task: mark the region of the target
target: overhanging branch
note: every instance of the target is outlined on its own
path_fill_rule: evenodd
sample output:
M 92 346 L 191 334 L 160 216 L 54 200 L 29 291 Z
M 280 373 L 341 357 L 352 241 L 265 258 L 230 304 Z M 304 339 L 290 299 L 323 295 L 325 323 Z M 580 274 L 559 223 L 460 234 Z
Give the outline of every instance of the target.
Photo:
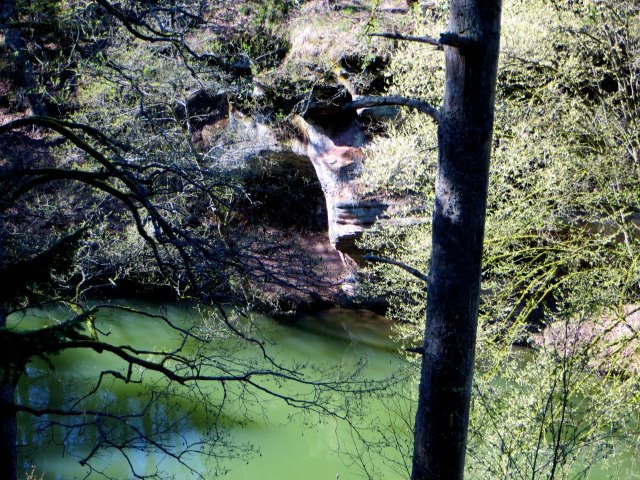
M 432 37 L 426 36 L 407 36 L 395 33 L 383 32 L 385 33 L 370 33 L 369 36 L 373 36 L 396 40 L 424 43 L 434 46 L 439 50 L 443 50 L 443 46 L 438 39 Z
M 97 161 L 110 172 L 122 180 L 121 176 L 116 175 L 117 171 L 112 162 L 108 160 L 106 156 L 96 148 L 91 145 L 82 139 L 71 129 L 80 129 L 84 132 L 96 137 L 97 130 L 90 127 L 75 123 L 71 123 L 58 120 L 52 117 L 40 116 L 29 116 L 17 119 L 4 124 L 0 125 L 0 135 L 8 132 L 14 130 L 28 126 L 36 126 L 50 129 L 55 131 L 61 135 Z M 97 138 L 100 142 L 104 142 L 107 137 L 100 133 Z
M 440 118 L 439 110 L 428 103 L 420 100 L 405 97 L 398 95 L 392 95 L 390 96 L 360 96 L 349 102 L 343 105 L 342 109 L 356 109 L 369 107 L 392 106 L 405 106 L 411 108 L 428 115 L 437 123 L 439 122 Z
M 125 194 L 113 189 L 103 182 L 101 188 L 123 201 L 129 208 L 134 218 L 139 233 L 152 249 L 159 266 L 164 264 L 159 253 L 157 242 L 149 236 L 145 229 L 142 220 L 132 202 L 132 198 L 138 201 L 172 245 L 176 248 L 183 260 L 185 265 L 189 265 L 192 261 L 180 241 L 175 231 L 149 199 L 149 193 L 141 181 L 126 168 L 120 168 L 96 147 L 81 138 L 73 129 L 78 129 L 94 138 L 101 146 L 109 139 L 91 127 L 77 123 L 61 121 L 51 117 L 37 116 L 30 116 L 11 121 L 0 126 L 0 135 L 23 127 L 32 125 L 50 129 L 57 132 L 98 162 L 112 178 L 117 179 L 124 183 L 130 193 Z M 193 284 L 192 271 L 188 269 L 187 274 Z M 85 183 L 91 184 L 87 179 Z
M 388 264 L 396 266 L 406 271 L 412 275 L 426 283 L 429 283 L 430 279 L 429 276 L 421 272 L 417 269 L 399 261 L 383 257 L 368 254 L 364 256 L 364 260 Z

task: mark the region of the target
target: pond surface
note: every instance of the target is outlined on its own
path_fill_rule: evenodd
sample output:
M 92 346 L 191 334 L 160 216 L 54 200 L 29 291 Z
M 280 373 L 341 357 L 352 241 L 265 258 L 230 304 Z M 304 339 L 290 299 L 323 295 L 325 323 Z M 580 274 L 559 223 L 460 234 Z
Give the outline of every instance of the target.
M 417 388 L 405 380 L 389 398 L 369 400 L 363 416 L 354 418 L 357 424 L 376 427 L 376 438 L 383 441 L 364 448 L 354 440 L 354 431 L 342 422 L 293 409 L 286 402 L 260 392 L 226 392 L 235 395 L 217 415 L 217 425 L 224 427 L 213 459 L 201 454 L 196 446 L 182 458 L 206 479 L 252 480 L 257 479 L 351 480 L 367 478 L 358 458 L 362 458 L 369 468 L 373 462 L 377 469 L 370 478 L 389 480 L 406 479 L 407 448 L 410 444 L 410 427 L 403 421 L 413 418 L 410 405 L 402 395 Z M 350 371 L 366 358 L 363 375 L 372 379 L 383 379 L 408 366 L 389 337 L 391 326 L 387 319 L 365 311 L 332 309 L 297 318 L 295 322 L 281 323 L 259 316 L 253 318 L 254 333 L 259 332 L 277 361 L 285 365 L 307 363 L 321 370 Z M 147 476 L 159 469 L 180 479 L 198 478 L 185 466 L 159 452 L 151 453 L 141 448 L 140 442 L 133 441 L 125 459 L 119 451 L 107 448 L 92 459 L 93 472 L 80 464 L 100 435 L 92 424 L 71 429 L 45 428 L 48 421 L 70 421 L 58 416 L 35 417 L 19 415 L 20 452 L 25 473 L 35 466 L 36 479 L 54 480 L 101 478 L 98 470 L 115 479 L 133 478 L 131 471 Z M 51 358 L 51 365 L 41 360 L 33 361 L 19 385 L 18 398 L 21 403 L 37 408 L 56 408 L 69 405 L 69 400 L 91 386 L 102 370 L 122 368 L 110 354 L 71 350 Z M 171 446 L 196 442 L 203 433 L 211 435 L 212 417 L 190 404 L 190 398 L 161 398 L 148 409 L 145 418 L 134 417 L 126 421 L 142 432 L 154 432 L 178 424 L 178 431 L 158 437 Z M 131 344 L 151 350 L 173 346 L 177 339 L 161 321 L 131 313 L 105 310 L 95 322 L 112 344 Z M 148 396 L 139 386 L 105 381 L 90 402 L 82 403 L 82 408 L 103 408 L 106 404 L 112 411 L 144 411 Z M 188 305 L 163 305 L 128 301 L 128 305 L 142 310 L 161 312 L 177 324 L 187 325 L 200 320 L 197 309 Z M 255 349 L 225 340 L 222 334 L 215 346 L 217 355 L 236 355 L 243 365 L 264 362 Z M 20 328 L 32 328 L 50 323 L 61 312 L 51 309 L 12 317 L 11 321 Z M 222 398 L 219 387 L 203 387 L 204 393 L 214 405 Z M 615 478 L 597 466 L 585 478 L 596 480 Z M 296 394 L 295 388 L 285 384 L 283 393 Z M 117 433 L 119 429 L 105 423 L 101 428 Z M 629 452 L 629 468 L 633 469 L 635 452 Z M 158 379 L 152 375 L 145 378 L 152 383 Z M 353 458 L 357 445 L 363 450 Z M 340 401 L 350 402 L 349 395 Z M 381 453 L 387 462 L 379 461 Z
M 225 474 L 201 456 L 189 455 L 185 461 L 205 477 L 237 480 L 261 478 L 267 480 L 303 478 L 307 480 L 342 480 L 366 478 L 361 468 L 346 455 L 352 443 L 352 432 L 344 422 L 303 415 L 281 400 L 257 393 L 257 398 L 248 398 L 248 407 L 231 401 L 222 422 L 230 435 L 229 440 L 240 445 L 251 445 L 256 451 L 251 455 L 218 463 L 218 467 L 230 471 Z M 308 316 L 301 316 L 295 322 L 284 324 L 259 316 L 253 320 L 264 339 L 274 343 L 270 348 L 278 362 L 286 365 L 304 362 L 319 368 L 352 369 L 362 358 L 366 359 L 365 375 L 370 378 L 385 378 L 406 364 L 389 338 L 390 324 L 386 319 L 366 311 L 333 309 Z M 33 418 L 22 414 L 19 420 L 19 442 L 25 446 L 21 450 L 25 472 L 33 466 L 46 480 L 84 478 L 89 470 L 79 464 L 98 434 L 92 426 L 73 430 L 65 435 L 60 428 L 43 428 L 48 420 L 58 420 L 59 416 Z M 39 359 L 32 363 L 19 385 L 18 397 L 22 403 L 41 408 L 57 408 L 73 397 L 75 388 L 88 389 L 82 379 L 97 377 L 102 370 L 119 368 L 119 364 L 109 354 L 90 351 L 66 351 L 52 358 L 54 369 Z M 146 349 L 165 348 L 175 342 L 170 332 L 155 320 L 124 312 L 107 311 L 95 323 L 102 331 L 109 330 L 111 343 L 139 345 L 142 337 Z M 106 383 L 88 406 L 96 408 L 105 403 L 134 411 L 144 408 L 146 399 L 136 386 Z M 193 478 L 188 470 L 160 453 L 152 454 L 131 449 L 128 460 L 139 474 L 152 474 L 158 466 L 179 478 Z M 118 452 L 108 450 L 92 459 L 93 466 L 114 478 L 132 478 L 127 462 Z M 193 412 L 184 424 L 182 433 L 166 441 L 178 443 L 186 439 L 195 439 L 207 422 L 204 414 Z M 152 409 L 150 422 L 172 422 L 181 406 L 161 401 Z M 195 310 L 187 306 L 170 305 L 161 308 L 173 322 L 184 324 L 196 318 Z M 14 320 L 23 328 L 33 328 L 34 324 L 46 324 L 54 311 L 40 311 Z M 368 414 L 359 422 L 387 422 L 390 413 L 372 404 Z M 234 352 L 245 360 L 253 355 L 257 361 L 262 361 L 254 348 L 245 348 Z M 392 469 L 383 466 L 381 473 L 386 479 L 405 478 Z M 134 302 L 135 308 L 158 312 L 159 305 Z M 100 478 L 96 472 L 90 472 L 88 478 Z M 212 398 L 218 398 L 221 393 L 211 390 Z M 141 421 L 140 428 L 153 428 Z

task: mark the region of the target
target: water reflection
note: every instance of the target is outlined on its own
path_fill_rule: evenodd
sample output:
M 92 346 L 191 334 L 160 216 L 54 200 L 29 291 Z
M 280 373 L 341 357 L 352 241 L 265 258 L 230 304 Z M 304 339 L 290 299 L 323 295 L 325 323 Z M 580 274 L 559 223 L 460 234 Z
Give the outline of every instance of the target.
M 362 466 L 346 454 L 360 448 L 359 454 L 378 468 L 370 477 L 387 480 L 406 479 L 411 443 L 410 435 L 415 384 L 410 381 L 399 385 L 383 399 L 375 397 L 366 406 L 366 415 L 355 419 L 359 424 L 373 426 L 376 442 L 363 448 L 346 424 L 293 409 L 281 400 L 254 390 L 248 391 L 233 385 L 203 385 L 200 390 L 177 388 L 148 373 L 144 374 L 147 389 L 106 378 L 94 398 L 84 403 L 78 396 L 93 386 L 101 371 L 121 367 L 111 356 L 90 351 L 68 351 L 52 358 L 53 371 L 42 359 L 32 362 L 18 388 L 18 400 L 37 408 L 56 408 L 67 406 L 120 413 L 121 418 L 102 418 L 97 426 L 93 417 L 20 416 L 19 439 L 25 473 L 33 463 L 46 479 L 100 478 L 98 472 L 120 479 L 130 478 L 132 470 L 143 476 L 162 471 L 177 478 L 196 478 L 195 471 L 207 479 L 219 478 L 237 480 L 278 480 L 300 478 L 307 480 L 352 480 L 364 478 Z M 333 309 L 312 315 L 301 316 L 291 323 L 280 324 L 263 317 L 255 317 L 251 330 L 266 341 L 275 361 L 287 365 L 307 363 L 320 369 L 335 369 L 337 373 L 352 370 L 364 357 L 368 361 L 365 371 L 366 377 L 381 379 L 406 366 L 389 337 L 391 325 L 387 320 L 369 312 Z M 127 343 L 149 349 L 170 348 L 177 340 L 170 330 L 153 319 L 122 312 L 106 311 L 101 325 L 109 325 L 111 342 Z M 215 338 L 215 352 L 222 357 L 232 352 L 239 368 L 249 364 L 261 365 L 264 361 L 256 351 L 245 344 L 229 341 L 219 333 Z M 173 305 L 163 306 L 137 302 L 131 306 L 146 310 L 165 311 L 174 322 L 187 325 L 201 317 L 193 306 Z M 54 312 L 37 312 L 32 318 L 13 318 L 22 328 L 45 324 Z M 96 444 L 103 447 L 92 460 L 92 472 L 79 463 Z M 178 461 L 162 450 L 163 446 L 178 447 L 186 453 Z M 596 466 L 588 475 L 591 480 L 610 478 L 606 470 Z M 126 437 L 126 460 L 117 447 L 117 441 L 132 430 L 140 435 Z M 286 394 L 292 386 L 271 380 L 263 384 Z M 61 422 L 66 428 L 48 428 L 51 421 Z M 202 395 L 206 403 L 194 403 L 194 395 Z M 515 357 L 517 362 L 526 362 L 529 353 Z M 305 393 L 304 387 L 297 386 L 297 394 Z
M 352 440 L 345 425 L 294 410 L 281 400 L 230 386 L 224 389 L 206 386 L 198 393 L 206 395 L 207 405 L 197 406 L 192 402 L 194 390 L 176 388 L 153 375 L 144 374 L 149 390 L 105 377 L 97 394 L 88 401 L 78 397 L 94 386 L 101 371 L 121 368 L 110 355 L 87 351 L 66 351 L 52 359 L 54 369 L 39 359 L 31 364 L 18 389 L 19 400 L 38 408 L 74 407 L 119 414 L 122 418 L 44 416 L 36 418 L 21 414 L 19 432 L 25 472 L 32 463 L 48 479 L 97 478 L 99 473 L 122 479 L 131 477 L 131 471 L 146 476 L 161 471 L 179 478 L 190 478 L 196 471 L 206 478 L 221 478 L 224 470 L 231 472 L 224 478 L 241 479 L 275 479 L 303 477 L 309 480 L 360 478 L 360 470 L 356 465 L 346 466 L 336 452 Z M 262 317 L 254 318 L 255 328 L 271 346 L 275 360 L 286 365 L 307 363 L 321 369 L 327 368 L 351 369 L 365 356 L 368 360 L 366 375 L 382 379 L 403 364 L 388 336 L 389 322 L 368 312 L 335 310 L 313 316 L 302 316 L 290 325 L 282 325 Z M 116 344 L 129 344 L 148 349 L 170 348 L 176 341 L 172 333 L 152 319 L 122 312 L 105 311 L 99 323 L 104 328 L 109 327 L 110 341 Z M 161 306 L 135 302 L 134 307 L 147 310 L 165 309 L 173 321 L 187 325 L 199 316 L 194 307 L 179 305 Z M 221 341 L 220 351 L 234 351 L 240 366 L 264 361 L 252 349 Z M 47 323 L 56 311 L 38 311 L 30 318 L 13 319 L 22 329 Z M 164 446 L 179 447 L 187 452 L 178 461 L 162 451 Z M 92 471 L 80 464 L 96 445 L 102 447 L 91 461 Z M 118 449 L 123 446 L 126 455 L 124 459 Z M 158 448 L 150 448 L 149 437 Z M 66 427 L 50 426 L 53 421 Z M 276 381 L 264 383 L 276 387 Z M 211 443 L 201 443 L 203 437 Z M 389 473 L 385 478 L 396 478 Z

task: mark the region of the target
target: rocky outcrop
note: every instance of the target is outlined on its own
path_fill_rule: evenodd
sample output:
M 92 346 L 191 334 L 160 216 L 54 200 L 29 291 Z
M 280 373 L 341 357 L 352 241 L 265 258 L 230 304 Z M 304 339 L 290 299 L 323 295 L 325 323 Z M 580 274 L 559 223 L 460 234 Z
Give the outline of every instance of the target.
M 353 188 L 353 183 L 362 167 L 364 156 L 361 148 L 363 140 L 359 126 L 354 122 L 348 125 L 335 140 L 331 138 L 320 127 L 316 126 L 300 117 L 296 117 L 295 122 L 303 137 L 302 147 L 310 160 L 322 187 L 326 202 L 329 239 L 332 245 L 345 253 L 353 253 L 350 251 L 346 252 L 338 247 L 342 240 L 349 238 L 352 242 L 364 229 L 364 225 L 360 224 L 361 213 L 368 209 L 369 205 L 365 205 L 358 201 L 357 195 Z M 368 226 L 374 223 L 368 220 Z M 380 207 L 375 210 L 380 213 Z
M 640 305 L 633 305 L 629 304 L 610 311 L 603 311 L 601 315 L 579 321 L 555 322 L 548 326 L 534 338 L 535 345 L 553 352 L 561 358 L 580 358 L 587 359 L 586 366 L 590 370 L 604 375 L 608 373 L 640 376 L 640 340 L 637 335 L 640 330 Z
M 391 214 L 402 206 L 402 202 L 381 196 L 362 195 L 363 186 L 359 177 L 362 171 L 365 156 L 363 150 L 366 140 L 363 126 L 355 119 L 335 132 L 329 133 L 321 127 L 298 116 L 293 122 L 302 134 L 301 146 L 313 165 L 323 191 L 326 203 L 329 240 L 336 249 L 359 263 L 365 253 L 356 245 L 363 233 L 377 222 L 392 222 Z
M 331 113 L 328 108 L 311 110 L 309 117 L 295 116 L 292 121 L 299 134 L 298 139 L 283 141 L 272 127 L 251 117 L 230 109 L 225 117 L 211 116 L 212 122 L 202 126 L 194 137 L 209 157 L 228 170 L 243 170 L 246 176 L 258 178 L 254 183 L 268 185 L 272 195 L 278 195 L 278 189 L 284 195 L 292 186 L 291 178 L 300 177 L 319 183 L 326 208 L 320 212 L 316 201 L 311 201 L 308 195 L 299 197 L 308 204 L 291 206 L 291 212 L 305 208 L 314 215 L 325 214 L 329 242 L 337 250 L 359 263 L 363 255 L 357 243 L 365 231 L 373 226 L 376 221 L 397 222 L 391 219 L 393 213 L 404 206 L 402 200 L 386 198 L 382 196 L 363 195 L 364 188 L 360 179 L 365 159 L 364 148 L 368 141 L 365 130 L 368 123 L 354 112 L 347 114 L 338 106 L 333 105 Z M 287 203 L 271 202 L 263 196 L 264 190 L 253 197 L 258 203 L 276 205 Z M 244 210 L 255 210 L 256 203 L 251 200 Z M 299 188 L 305 188 L 301 182 Z

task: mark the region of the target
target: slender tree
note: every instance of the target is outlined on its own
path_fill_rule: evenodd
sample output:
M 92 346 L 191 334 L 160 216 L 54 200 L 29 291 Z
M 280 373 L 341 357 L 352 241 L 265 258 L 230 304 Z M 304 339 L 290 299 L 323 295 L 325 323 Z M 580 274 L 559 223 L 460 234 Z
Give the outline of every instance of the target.
M 444 50 L 446 60 L 444 101 L 442 107 L 438 109 L 421 100 L 398 96 L 358 98 L 344 106 L 350 108 L 395 104 L 409 107 L 426 114 L 438 123 L 438 166 L 435 202 L 432 223 L 432 247 L 430 273 L 426 276 L 401 262 L 390 262 L 427 282 L 427 315 L 423 347 L 409 350 L 423 354 L 417 411 L 414 429 L 414 449 L 412 467 L 412 480 L 457 479 L 463 478 L 477 327 L 481 268 L 494 112 L 494 103 L 499 51 L 501 0 L 450 0 L 448 31 L 438 38 L 406 36 L 395 33 L 374 33 L 370 35 L 397 40 L 423 43 Z M 371 256 L 369 260 L 382 260 Z
M 414 448 L 412 480 L 463 479 L 467 431 L 474 360 L 486 202 L 494 111 L 494 97 L 499 49 L 501 0 L 453 0 L 450 5 L 449 31 L 441 36 L 446 58 L 445 98 L 439 114 L 439 153 L 435 206 L 433 217 L 432 251 L 427 298 L 427 314 L 418 405 L 414 430 Z

